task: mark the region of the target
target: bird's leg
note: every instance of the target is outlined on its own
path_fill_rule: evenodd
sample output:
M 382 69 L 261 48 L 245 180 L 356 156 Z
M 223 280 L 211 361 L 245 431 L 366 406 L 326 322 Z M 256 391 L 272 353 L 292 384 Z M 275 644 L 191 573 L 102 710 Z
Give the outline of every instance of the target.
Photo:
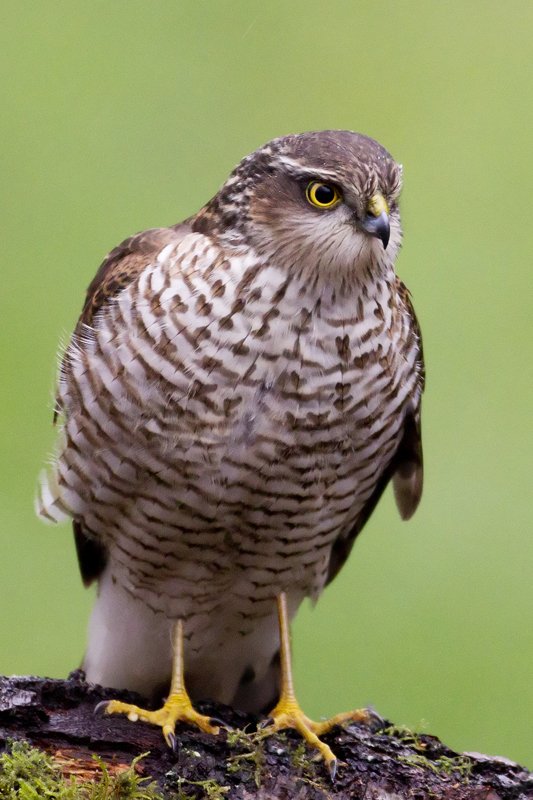
M 182 620 L 178 620 L 174 627 L 173 634 L 173 645 L 172 676 L 170 692 L 163 706 L 155 711 L 146 710 L 134 705 L 112 700 L 105 704 L 105 714 L 112 714 L 118 713 L 127 715 L 128 719 L 133 722 L 141 720 L 161 727 L 165 740 L 169 746 L 173 747 L 175 742 L 174 729 L 177 722 L 186 722 L 197 727 L 205 733 L 218 734 L 220 727 L 212 725 L 211 718 L 197 712 L 193 707 L 185 686 L 183 645 L 184 637 Z
M 281 592 L 277 598 L 280 639 L 281 683 L 280 698 L 274 709 L 270 712 L 269 717 L 273 724 L 265 728 L 265 732 L 272 732 L 289 728 L 297 730 L 310 746 L 318 750 L 325 762 L 332 777 L 336 774 L 337 760 L 331 749 L 327 744 L 320 740 L 319 736 L 331 730 L 334 726 L 348 721 L 369 723 L 371 717 L 369 712 L 363 709 L 339 714 L 323 722 L 317 722 L 310 719 L 303 713 L 295 695 L 293 683 L 290 639 L 289 622 L 285 592 Z

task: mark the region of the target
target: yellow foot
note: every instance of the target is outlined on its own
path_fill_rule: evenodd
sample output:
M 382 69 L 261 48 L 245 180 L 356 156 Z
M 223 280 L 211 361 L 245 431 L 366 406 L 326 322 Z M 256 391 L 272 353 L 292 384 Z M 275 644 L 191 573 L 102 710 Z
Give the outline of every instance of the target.
M 174 729 L 177 722 L 185 722 L 197 727 L 203 732 L 215 735 L 219 733 L 220 728 L 212 723 L 211 718 L 201 714 L 194 709 L 189 697 L 186 692 L 172 693 L 161 708 L 155 711 L 146 710 L 134 705 L 114 700 L 103 702 L 97 708 L 103 708 L 105 714 L 125 714 L 131 722 L 135 722 L 139 720 L 153 724 L 162 728 L 163 735 L 169 747 L 174 747 L 175 743 Z
M 337 767 L 337 760 L 331 748 L 318 737 L 328 732 L 335 726 L 348 722 L 370 723 L 372 719 L 371 713 L 363 709 L 341 713 L 327 720 L 320 722 L 313 721 L 304 714 L 296 700 L 292 699 L 281 699 L 268 717 L 273 721 L 270 726 L 267 720 L 263 729 L 266 734 L 289 728 L 297 730 L 300 734 L 311 747 L 317 750 L 325 762 L 332 780 L 335 778 Z

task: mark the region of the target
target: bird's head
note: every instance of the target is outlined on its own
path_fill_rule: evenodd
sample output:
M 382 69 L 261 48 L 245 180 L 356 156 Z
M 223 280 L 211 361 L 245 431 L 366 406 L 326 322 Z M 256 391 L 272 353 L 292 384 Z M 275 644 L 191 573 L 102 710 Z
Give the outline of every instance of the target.
M 311 279 L 320 275 L 329 281 L 338 277 L 360 279 L 367 275 L 379 275 L 391 269 L 401 243 L 401 230 L 397 201 L 401 186 L 401 168 L 384 148 L 371 138 L 349 131 L 321 131 L 286 136 L 273 140 L 246 158 L 239 164 L 216 196 L 206 208 L 207 220 L 228 243 L 246 244 L 273 263 Z

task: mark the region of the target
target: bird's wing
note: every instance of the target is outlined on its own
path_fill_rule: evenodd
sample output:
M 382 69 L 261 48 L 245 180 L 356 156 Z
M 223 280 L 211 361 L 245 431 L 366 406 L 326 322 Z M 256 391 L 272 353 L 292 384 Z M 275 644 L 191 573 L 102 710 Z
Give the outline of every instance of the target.
M 414 514 L 421 498 L 423 483 L 423 463 L 421 433 L 421 397 L 425 384 L 425 372 L 421 332 L 410 298 L 409 292 L 403 283 L 397 279 L 397 290 L 411 323 L 410 332 L 410 341 L 405 342 L 407 349 L 414 347 L 416 352 L 415 367 L 417 371 L 417 379 L 411 405 L 405 415 L 403 423 L 403 432 L 397 448 L 388 466 L 381 476 L 372 494 L 361 511 L 354 526 L 348 533 L 338 537 L 332 548 L 326 585 L 332 581 L 341 569 L 349 555 L 356 538 L 370 517 L 388 484 L 392 480 L 396 503 L 402 519 L 407 520 Z
M 94 580 L 97 580 L 103 572 L 107 564 L 108 556 L 106 547 L 96 538 L 87 534 L 84 529 L 81 523 L 77 521 L 73 521 L 73 531 L 76 550 L 81 577 L 85 587 L 90 586 Z
M 191 229 L 187 222 L 168 228 L 154 228 L 133 235 L 111 250 L 102 263 L 87 290 L 84 304 L 73 335 L 73 342 L 83 331 L 84 327 L 91 326 L 97 312 L 124 289 L 156 258 L 158 254 L 167 244 L 179 242 Z M 70 348 L 66 348 L 60 366 L 60 380 L 68 373 L 70 362 Z M 54 425 L 62 408 L 57 397 L 53 419 Z
M 188 224 L 184 223 L 175 227 L 146 230 L 127 239 L 111 251 L 102 263 L 88 288 L 82 311 L 75 330 L 74 337 L 80 334 L 85 326 L 91 326 L 98 311 L 132 282 L 148 265 L 154 261 L 158 254 L 167 244 L 176 243 L 191 230 Z M 98 539 L 86 532 L 79 521 L 73 521 L 74 536 L 80 571 L 84 585 L 88 586 L 102 574 L 107 562 L 107 550 Z M 65 377 L 70 367 L 68 348 L 62 359 L 61 374 Z M 55 421 L 60 410 L 58 401 L 56 402 Z
M 78 324 L 91 325 L 95 315 L 107 302 L 135 279 L 145 267 L 149 265 L 166 245 L 172 243 L 178 243 L 191 229 L 187 222 L 168 228 L 154 228 L 139 233 L 127 239 L 117 246 L 107 255 L 89 286 L 86 293 L 86 297 Z

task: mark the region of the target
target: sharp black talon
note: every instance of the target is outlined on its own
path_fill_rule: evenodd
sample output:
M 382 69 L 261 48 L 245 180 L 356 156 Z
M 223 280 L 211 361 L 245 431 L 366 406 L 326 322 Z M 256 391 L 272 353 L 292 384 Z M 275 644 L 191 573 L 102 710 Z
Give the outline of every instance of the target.
M 175 735 L 172 733 L 168 733 L 166 739 L 167 737 L 167 743 L 170 749 L 174 752 L 176 751 L 177 741 Z
M 110 701 L 108 700 L 104 700 L 106 701 L 101 701 L 95 706 L 93 710 L 93 714 L 98 714 L 109 705 Z
M 257 725 L 257 729 L 261 730 L 269 727 L 274 724 L 274 720 L 271 718 L 267 718 L 263 720 Z
M 367 712 L 370 718 L 369 721 L 371 725 L 376 725 L 378 730 L 386 725 L 386 720 L 376 711 L 372 708 L 367 708 Z
M 337 771 L 337 767 L 338 763 L 336 758 L 332 761 L 328 762 L 327 766 L 329 771 L 330 777 L 332 784 L 335 780 Z
M 219 718 L 215 717 L 210 717 L 210 723 L 214 725 L 217 725 L 224 729 L 228 731 L 234 731 L 233 727 L 228 724 L 223 720 Z

